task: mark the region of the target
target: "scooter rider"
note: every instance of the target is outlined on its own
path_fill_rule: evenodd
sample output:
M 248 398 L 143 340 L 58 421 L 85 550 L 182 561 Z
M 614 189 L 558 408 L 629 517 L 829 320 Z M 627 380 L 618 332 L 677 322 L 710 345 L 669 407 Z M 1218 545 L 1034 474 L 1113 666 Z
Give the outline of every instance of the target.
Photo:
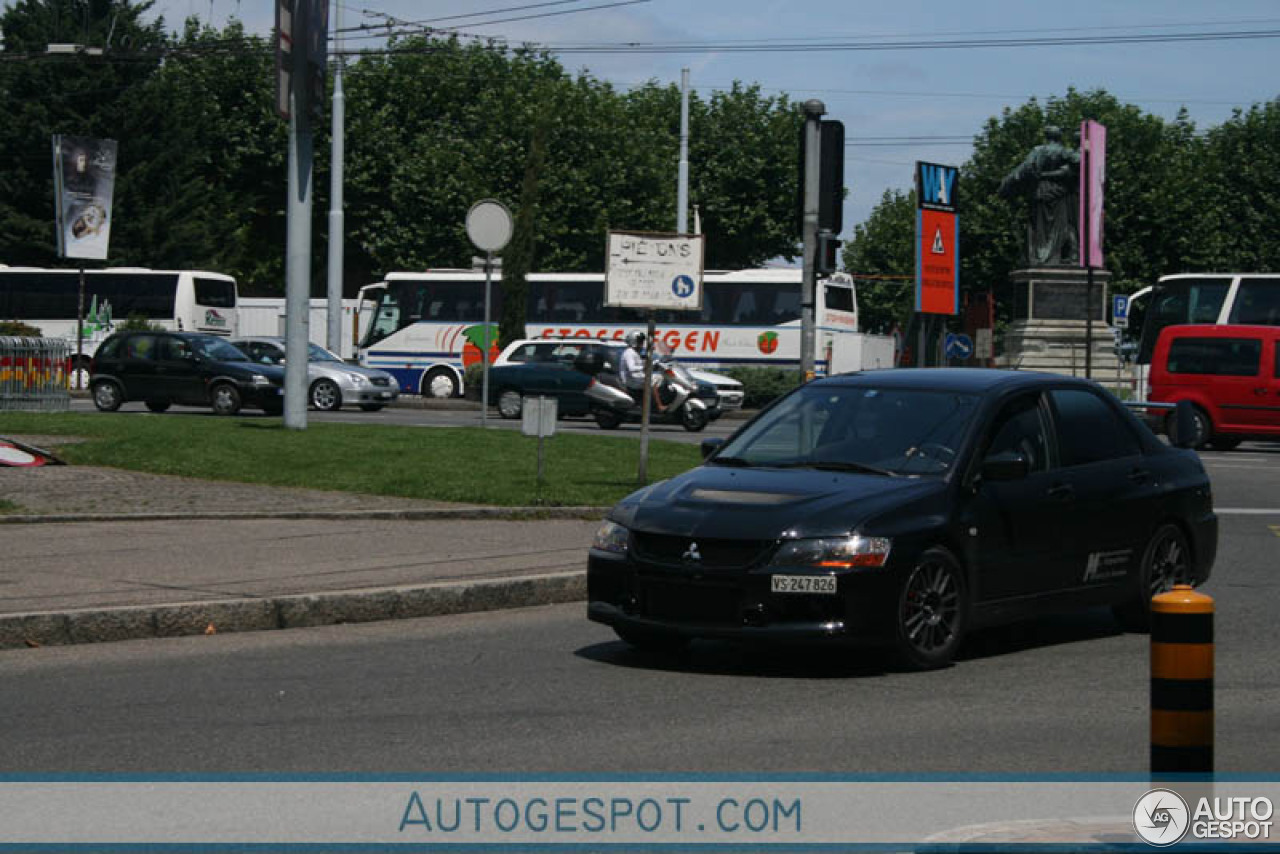
M 619 378 L 627 391 L 639 402 L 644 386 L 644 362 L 641 352 L 645 345 L 645 334 L 638 331 L 631 331 L 624 339 L 627 345 L 622 354 L 619 369 Z M 659 393 L 661 378 L 656 372 L 653 377 L 654 387 L 652 397 L 657 410 L 661 412 L 666 408 Z

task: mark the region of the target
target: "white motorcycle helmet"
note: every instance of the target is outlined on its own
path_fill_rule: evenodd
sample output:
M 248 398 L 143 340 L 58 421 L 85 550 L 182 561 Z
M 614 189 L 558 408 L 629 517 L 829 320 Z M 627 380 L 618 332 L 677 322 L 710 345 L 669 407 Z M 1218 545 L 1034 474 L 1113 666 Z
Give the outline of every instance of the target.
M 632 331 L 625 336 L 625 341 L 628 346 L 642 353 L 645 341 L 645 333 L 637 331 Z

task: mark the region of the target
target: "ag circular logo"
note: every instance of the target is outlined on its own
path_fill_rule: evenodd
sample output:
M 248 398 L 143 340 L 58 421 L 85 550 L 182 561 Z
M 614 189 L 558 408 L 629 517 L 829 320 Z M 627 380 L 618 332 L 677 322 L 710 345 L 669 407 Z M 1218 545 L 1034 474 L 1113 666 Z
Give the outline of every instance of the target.
M 1141 797 L 1135 805 L 1133 813 L 1133 826 L 1138 835 L 1146 842 L 1154 846 L 1163 847 L 1173 845 L 1184 838 L 1190 826 L 1190 814 L 1185 800 L 1178 793 L 1165 789 L 1153 789 Z

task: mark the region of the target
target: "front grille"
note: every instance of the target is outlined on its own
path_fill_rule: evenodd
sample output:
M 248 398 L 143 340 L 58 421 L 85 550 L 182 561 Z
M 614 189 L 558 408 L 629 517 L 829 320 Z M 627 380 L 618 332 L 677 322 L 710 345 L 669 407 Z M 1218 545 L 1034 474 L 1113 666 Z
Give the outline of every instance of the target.
M 383 387 L 389 386 L 390 382 L 389 378 L 376 376 L 370 378 L 371 385 Z
M 641 607 L 645 615 L 657 619 L 690 621 L 704 623 L 733 624 L 741 621 L 740 596 L 736 588 L 719 588 L 694 585 L 647 582 L 641 590 Z
M 699 566 L 709 569 L 741 569 L 749 567 L 761 561 L 776 543 L 772 540 L 752 540 L 697 538 L 634 532 L 632 542 L 636 557 L 643 561 L 672 565 Z M 685 556 L 695 551 L 701 560 Z

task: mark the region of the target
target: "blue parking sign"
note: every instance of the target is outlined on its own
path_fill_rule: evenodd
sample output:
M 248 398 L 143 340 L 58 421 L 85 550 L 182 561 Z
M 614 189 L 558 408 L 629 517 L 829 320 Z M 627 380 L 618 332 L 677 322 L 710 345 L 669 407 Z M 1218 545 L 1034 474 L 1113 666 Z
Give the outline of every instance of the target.
M 1114 295 L 1113 298 L 1112 318 L 1114 326 L 1120 328 L 1128 328 L 1128 319 L 1129 297 L 1126 295 Z

